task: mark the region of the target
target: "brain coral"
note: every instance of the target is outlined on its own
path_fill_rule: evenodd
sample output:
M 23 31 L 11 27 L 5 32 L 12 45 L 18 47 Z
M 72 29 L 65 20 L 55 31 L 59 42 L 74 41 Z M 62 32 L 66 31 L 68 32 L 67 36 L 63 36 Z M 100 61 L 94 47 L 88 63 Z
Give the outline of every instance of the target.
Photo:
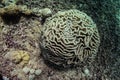
M 65 67 L 69 67 L 72 65 L 76 65 L 80 62 L 84 62 L 84 60 L 88 58 L 97 53 L 98 47 L 100 43 L 100 38 L 96 25 L 90 17 L 86 14 L 77 10 L 69 10 L 67 11 L 59 12 L 52 16 L 53 17 L 48 18 L 44 24 L 43 29 L 43 33 L 41 39 L 41 46 L 43 50 L 42 56 L 43 54 L 44 59 L 50 63 L 54 64 L 58 66 Z

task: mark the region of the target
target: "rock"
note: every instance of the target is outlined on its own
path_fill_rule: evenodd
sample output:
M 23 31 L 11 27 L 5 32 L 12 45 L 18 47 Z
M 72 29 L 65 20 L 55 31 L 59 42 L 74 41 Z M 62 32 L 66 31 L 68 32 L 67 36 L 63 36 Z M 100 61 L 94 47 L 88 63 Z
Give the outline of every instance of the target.
M 91 77 L 90 71 L 86 68 L 84 71 L 85 76 L 90 76 Z
M 41 9 L 37 8 L 33 8 L 32 13 L 38 16 L 48 16 L 52 14 L 52 11 L 48 8 Z
M 26 75 L 27 74 L 29 73 L 30 69 L 31 68 L 25 67 L 24 66 L 23 71 Z
M 3 76 L 3 80 L 8 80 L 10 79 L 5 76 Z
M 42 9 L 42 15 L 47 16 L 51 15 L 52 13 L 52 11 L 48 8 L 44 8 L 46 9 Z
M 40 75 L 42 71 L 41 69 L 37 69 L 35 72 L 35 75 Z
M 29 80 L 34 80 L 35 76 L 36 75 L 29 75 Z
M 34 74 L 35 70 L 36 69 L 30 69 L 30 73 L 33 74 Z

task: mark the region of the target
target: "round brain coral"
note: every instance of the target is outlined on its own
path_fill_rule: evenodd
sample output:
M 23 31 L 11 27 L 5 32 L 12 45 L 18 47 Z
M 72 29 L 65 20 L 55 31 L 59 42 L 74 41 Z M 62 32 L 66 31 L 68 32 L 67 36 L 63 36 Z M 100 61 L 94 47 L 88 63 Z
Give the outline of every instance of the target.
M 59 12 L 52 16 L 53 17 L 48 18 L 44 24 L 43 29 L 43 33 L 41 39 L 41 48 L 43 49 L 43 53 L 42 54 L 45 60 L 58 66 L 63 67 L 69 67 L 74 65 L 74 66 L 79 64 L 80 62 L 84 62 L 84 60 L 88 58 L 97 53 L 98 47 L 100 43 L 100 38 L 96 25 L 90 17 L 86 14 L 77 10 L 69 10 L 67 11 Z

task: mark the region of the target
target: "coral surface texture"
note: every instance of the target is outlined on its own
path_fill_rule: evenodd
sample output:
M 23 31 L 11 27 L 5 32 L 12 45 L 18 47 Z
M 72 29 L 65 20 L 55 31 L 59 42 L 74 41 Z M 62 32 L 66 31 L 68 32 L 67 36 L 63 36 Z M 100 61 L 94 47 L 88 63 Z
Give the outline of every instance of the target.
M 49 50 L 49 52 L 43 53 L 43 56 L 49 61 L 57 65 L 63 66 L 66 67 L 71 65 L 78 64 L 80 62 L 85 62 L 83 61 L 89 57 L 93 57 L 92 56 L 97 53 L 98 47 L 100 42 L 100 38 L 96 25 L 88 15 L 84 13 L 79 11 L 80 10 L 69 10 L 67 11 L 59 12 L 52 16 L 53 17 L 48 18 L 44 24 L 43 28 L 43 32 L 41 40 L 42 40 L 42 46 L 47 50 Z

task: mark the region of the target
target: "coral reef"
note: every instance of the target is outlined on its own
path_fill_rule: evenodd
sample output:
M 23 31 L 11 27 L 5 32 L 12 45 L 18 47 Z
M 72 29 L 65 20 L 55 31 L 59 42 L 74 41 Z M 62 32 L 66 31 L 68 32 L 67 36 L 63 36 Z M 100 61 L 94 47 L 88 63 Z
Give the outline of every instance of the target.
M 12 3 L 12 4 L 7 5 L 4 7 L 0 8 L 0 14 L 1 16 L 8 15 L 19 15 L 17 14 L 21 15 L 20 14 L 30 15 L 43 16 L 48 16 L 52 14 L 52 11 L 48 8 L 41 9 L 37 8 L 34 8 L 30 9 L 25 5 L 16 5 L 16 3 Z
M 16 14 L 16 15 L 20 13 L 25 13 L 23 14 L 30 15 L 31 14 L 31 10 L 27 9 L 27 7 L 25 6 L 18 6 L 14 4 L 10 5 L 0 9 L 1 11 L 0 15 L 8 14 L 12 14 L 10 15 L 15 14 Z
M 21 5 L 27 5 L 27 7 L 31 9 L 36 8 L 41 9 L 48 8 L 52 10 L 53 12 L 53 14 L 57 12 L 62 10 L 73 9 L 74 8 L 75 10 L 76 6 L 72 4 L 74 3 L 74 1 L 70 2 L 67 0 L 30 0 L 32 1 L 26 0 L 22 0 L 18 2 L 19 5 L 23 4 Z M 69 6 L 68 7 L 68 5 L 69 5 Z
M 0 15 L 7 15 L 5 14 L 10 15 L 15 15 L 16 13 L 16 15 L 20 13 L 23 13 L 27 15 L 31 14 L 31 10 L 27 9 L 27 6 L 24 5 L 20 6 L 22 5 L 17 5 L 15 4 L 19 1 L 17 0 L 2 0 L 4 1 L 0 2 L 6 6 L 0 8 Z
M 3 0 L 0 2 L 6 6 L 11 4 L 15 4 L 20 0 Z
M 42 71 L 41 69 L 32 69 L 28 67 L 24 67 L 23 70 L 24 73 L 28 75 L 29 79 L 29 80 L 33 80 L 35 77 L 40 75 Z
M 28 52 L 26 51 L 21 50 L 17 50 L 15 51 L 11 51 L 6 54 L 5 57 L 9 59 L 16 64 L 18 64 L 22 66 L 26 66 L 24 65 L 27 64 L 29 61 L 30 57 Z
M 0 74 L 2 74 L 3 80 L 7 80 L 5 79 L 10 80 L 21 80 L 19 79 L 15 76 L 13 76 L 10 74 L 14 69 L 16 66 L 16 65 L 12 63 L 9 59 L 7 59 L 0 55 L 0 62 L 1 60 L 0 65 Z
M 75 65 L 79 65 L 80 63 L 85 61 L 86 59 L 90 57 L 94 58 L 93 55 L 95 55 L 97 53 L 98 47 L 100 43 L 100 37 L 97 28 L 95 24 L 90 17 L 86 14 L 77 10 L 69 10 L 67 11 L 59 12 L 54 15 L 46 20 L 45 24 L 44 22 L 43 33 L 41 39 L 41 45 L 45 51 L 43 54 L 44 58 L 50 62 L 55 64 L 56 65 L 66 67 Z
M 9 62 L 13 64 L 17 66 L 15 67 L 10 67 L 14 69 L 8 72 L 4 73 L 4 75 L 10 74 L 12 78 L 13 77 L 17 77 L 13 80 L 17 80 L 18 77 L 21 80 L 28 80 L 30 74 L 28 75 L 23 72 L 23 68 L 26 67 L 30 68 L 31 69 L 35 69 L 35 73 L 36 71 L 40 69 L 38 66 L 38 63 L 35 62 L 38 62 L 32 59 L 37 58 L 38 58 L 40 54 L 39 41 L 39 36 L 41 32 L 41 23 L 39 19 L 39 18 L 34 17 L 28 18 L 26 18 L 22 16 L 19 22 L 19 23 L 9 25 L 4 23 L 4 21 L 0 18 L 1 21 L 0 24 L 2 27 L 0 41 L 0 49 L 1 47 L 0 52 L 1 56 L 3 56 L 3 60 L 5 58 L 9 59 L 12 58 Z M 29 56 L 28 57 L 26 53 L 25 55 L 23 54 L 21 55 L 22 52 L 24 52 L 24 51 L 28 53 Z M 36 76 L 40 76 L 38 75 L 36 75 L 36 72 L 35 74 L 35 79 L 36 77 Z M 13 56 L 14 55 L 16 57 L 10 57 Z M 2 67 L 1 64 L 0 67 Z M 39 72 L 37 72 L 38 74 L 39 74 Z M 8 78 L 10 78 L 9 75 Z M 29 62 L 28 60 L 29 57 Z M 25 61 L 22 60 L 24 59 Z M 21 53 L 19 53 L 20 51 Z M 10 54 L 11 56 L 9 56 Z M 23 63 L 23 67 L 22 65 Z M 26 59 L 27 57 L 27 60 Z M 27 62 L 27 65 L 26 63 Z
M 120 33 L 119 35 L 120 29 L 119 24 L 119 20 L 117 21 L 119 18 L 120 0 L 0 0 L 0 6 L 1 10 L 3 10 L 3 13 L 0 11 L 2 15 L 2 20 L 0 16 L 0 74 L 5 78 L 3 79 L 16 80 L 28 80 L 34 78 L 33 80 L 120 80 L 119 74 L 120 74 L 120 44 Z M 81 66 L 76 68 L 72 70 L 72 69 L 60 71 L 54 69 L 45 64 L 42 58 L 41 53 L 39 46 L 39 40 L 41 32 L 42 25 L 40 24 L 44 24 L 44 22 L 46 18 L 43 20 L 42 16 L 44 16 L 41 11 L 46 8 L 49 9 L 52 15 L 59 11 L 63 11 L 71 9 L 77 9 L 86 13 L 93 19 L 97 26 L 100 34 L 101 40 L 100 46 L 98 52 L 95 59 L 92 63 L 88 64 L 84 64 L 87 65 L 87 66 L 81 70 Z M 30 60 L 28 64 L 21 68 L 21 67 L 17 65 L 12 63 L 9 59 L 5 59 L 5 55 L 12 50 L 21 50 L 28 51 L 30 55 Z M 39 68 L 42 72 L 37 77 L 36 73 L 32 74 L 30 74 L 36 71 L 33 70 L 38 70 Z M 24 67 L 26 70 L 26 66 L 28 68 L 28 72 L 27 74 L 23 71 Z M 10 24 L 8 24 L 4 23 L 3 18 L 4 20 L 3 16 L 4 14 L 5 20 L 6 21 L 7 20 Z M 28 10 L 32 11 L 32 15 L 26 14 L 26 11 L 30 11 Z M 16 22 L 11 24 L 12 21 L 18 21 Z M 17 7 L 18 9 L 19 10 L 15 11 Z M 5 11 L 4 9 L 8 9 Z M 11 17 L 10 15 L 14 15 Z
M 37 8 L 33 8 L 32 10 L 33 11 L 31 12 L 37 16 L 50 16 L 52 13 L 52 11 L 48 8 L 41 9 Z
M 32 14 L 38 16 L 48 16 L 52 14 L 51 10 L 48 8 L 38 10 L 35 8 L 32 10 L 28 9 L 27 6 L 24 5 L 24 6 L 10 5 L 4 8 L 0 8 L 1 12 L 0 11 L 0 15 L 4 16 L 2 15 L 13 15 L 13 14 L 17 15 L 22 13 L 26 15 L 31 15 Z

